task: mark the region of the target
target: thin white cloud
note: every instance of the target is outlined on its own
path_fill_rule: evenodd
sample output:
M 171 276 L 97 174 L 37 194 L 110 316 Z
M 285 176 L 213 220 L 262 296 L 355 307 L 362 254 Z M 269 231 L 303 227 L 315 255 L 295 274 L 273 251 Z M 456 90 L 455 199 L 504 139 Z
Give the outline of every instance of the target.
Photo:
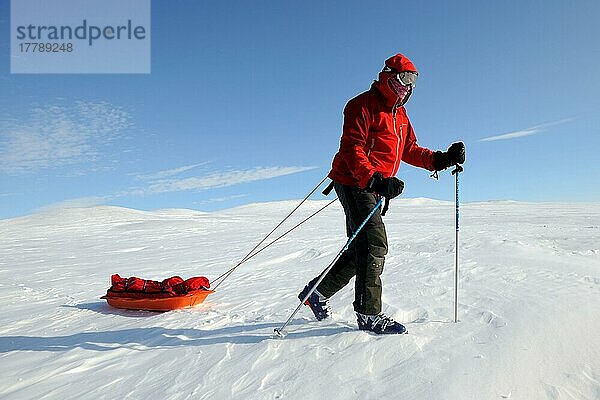
M 189 171 L 198 167 L 204 165 L 208 164 L 208 162 L 199 163 L 190 165 L 187 165 L 171 169 L 145 174 L 140 174 L 136 175 L 136 179 L 147 181 L 151 181 L 163 179 L 175 176 L 185 172 Z
M 129 114 L 119 108 L 107 103 L 77 102 L 73 107 L 53 106 L 33 109 L 26 120 L 16 121 L 3 121 L 0 127 L 0 173 L 12 175 L 20 175 L 35 172 L 39 170 L 93 161 L 100 157 L 100 151 L 102 147 L 118 138 L 122 132 L 131 126 Z
M 292 166 L 288 167 L 258 167 L 240 170 L 231 170 L 219 172 L 214 172 L 203 176 L 197 177 L 166 179 L 159 180 L 152 182 L 146 187 L 132 190 L 118 194 L 116 197 L 124 197 L 134 195 L 147 195 L 163 193 L 193 190 L 203 190 L 226 187 L 230 186 L 262 180 L 265 180 L 315 169 L 317 167 L 305 167 Z
M 248 196 L 247 194 L 237 194 L 235 195 L 212 198 L 196 202 L 196 204 L 206 204 L 224 202 L 237 199 L 244 198 Z
M 66 200 L 50 204 L 37 209 L 36 211 L 39 212 L 53 211 L 55 210 L 77 208 L 84 208 L 91 207 L 104 204 L 108 201 L 108 197 L 92 196 L 84 197 Z
M 542 124 L 521 130 L 516 131 L 488 137 L 480 139 L 479 141 L 490 141 L 507 140 L 522 137 L 533 135 L 541 132 L 545 130 L 549 127 L 565 123 L 574 120 L 574 118 L 568 118 L 552 122 Z
M 566 118 L 559 120 L 542 124 L 532 127 L 532 129 L 539 129 L 546 128 L 552 126 L 559 125 L 568 122 L 574 121 L 577 118 Z
M 480 141 L 490 141 L 505 140 L 528 136 L 533 135 L 541 131 L 538 129 L 526 129 L 524 130 L 516 131 L 503 134 L 484 138 L 480 139 Z
M 317 167 L 293 167 L 259 167 L 243 170 L 230 170 L 223 172 L 213 173 L 200 177 L 177 179 L 166 179 L 157 181 L 144 188 L 139 188 L 126 191 L 120 193 L 102 196 L 91 196 L 65 200 L 47 205 L 36 210 L 37 212 L 51 211 L 63 209 L 91 207 L 104 204 L 119 198 L 135 196 L 143 196 L 155 194 L 193 190 L 202 190 L 225 187 L 288 175 L 315 169 Z M 238 194 L 224 197 L 214 198 L 199 202 L 199 204 L 226 201 L 246 197 L 246 194 Z

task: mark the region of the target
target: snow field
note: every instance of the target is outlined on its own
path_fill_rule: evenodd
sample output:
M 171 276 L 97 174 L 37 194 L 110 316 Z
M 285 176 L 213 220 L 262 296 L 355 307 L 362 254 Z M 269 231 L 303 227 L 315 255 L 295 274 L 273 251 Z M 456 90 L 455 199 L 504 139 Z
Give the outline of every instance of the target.
M 286 339 L 274 339 L 271 332 L 285 321 L 297 304 L 297 294 L 305 283 L 329 263 L 345 242 L 343 213 L 339 204 L 330 207 L 299 229 L 240 267 L 205 303 L 195 308 L 165 313 L 115 310 L 98 298 L 105 293 L 112 273 L 160 280 L 172 275 L 216 277 L 234 265 L 298 202 L 255 204 L 214 213 L 179 210 L 148 212 L 113 207 L 55 210 L 0 222 L 0 366 L 0 399 L 150 399 L 291 399 L 324 398 L 336 399 L 393 397 L 417 399 L 600 399 L 600 204 L 546 204 L 495 202 L 465 204 L 461 209 L 461 265 L 458 324 L 452 323 L 454 290 L 454 204 L 424 199 L 394 200 L 385 221 L 391 246 L 384 271 L 384 311 L 408 326 L 409 335 L 381 337 L 357 330 L 352 304 L 354 291 L 351 284 L 330 300 L 335 313 L 331 321 L 318 322 L 303 308 L 291 322 Z M 302 208 L 297 222 L 326 203 L 315 201 Z

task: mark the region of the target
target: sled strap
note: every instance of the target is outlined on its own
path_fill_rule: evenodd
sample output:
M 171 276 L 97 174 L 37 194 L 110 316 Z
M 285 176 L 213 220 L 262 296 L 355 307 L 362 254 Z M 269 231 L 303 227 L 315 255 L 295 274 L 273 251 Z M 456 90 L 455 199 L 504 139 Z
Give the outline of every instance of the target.
M 328 196 L 334 187 L 334 181 L 332 180 L 328 186 L 322 191 L 322 193 L 324 196 Z
M 327 180 L 327 175 L 305 196 L 295 208 L 291 211 L 261 240 L 233 267 L 215 279 L 213 280 L 213 284 L 218 281 L 221 281 L 212 288 L 215 290 L 241 265 L 246 262 L 259 247 L 287 220 L 296 212 L 323 183 Z

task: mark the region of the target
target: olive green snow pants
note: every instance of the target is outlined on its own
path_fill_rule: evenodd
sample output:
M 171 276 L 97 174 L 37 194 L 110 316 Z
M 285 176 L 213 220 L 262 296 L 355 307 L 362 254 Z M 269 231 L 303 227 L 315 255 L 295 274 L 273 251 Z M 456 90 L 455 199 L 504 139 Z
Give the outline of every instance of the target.
M 328 298 L 347 285 L 352 277 L 356 276 L 354 310 L 362 314 L 373 315 L 381 313 L 381 301 L 382 285 L 380 277 L 383 271 L 385 257 L 388 248 L 385 227 L 379 210 L 377 210 L 347 249 L 340 257 L 316 289 L 323 295 Z M 346 227 L 348 238 L 352 235 L 376 205 L 378 198 L 374 194 L 358 188 L 335 183 L 334 188 L 346 214 Z M 312 281 L 317 282 L 318 277 Z

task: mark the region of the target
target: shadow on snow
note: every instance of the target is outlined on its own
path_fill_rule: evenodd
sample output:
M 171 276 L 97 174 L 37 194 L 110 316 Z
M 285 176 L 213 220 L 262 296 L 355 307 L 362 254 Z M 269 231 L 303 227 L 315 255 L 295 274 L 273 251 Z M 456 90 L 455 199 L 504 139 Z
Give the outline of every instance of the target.
M 0 337 L 0 353 L 5 353 L 13 351 L 67 351 L 79 348 L 96 351 L 105 351 L 124 348 L 141 351 L 152 349 L 161 349 L 191 346 L 208 346 L 227 343 L 238 344 L 255 344 L 268 340 L 283 340 L 274 338 L 273 329 L 279 327 L 280 323 L 264 323 L 229 327 L 213 330 L 185 329 L 169 329 L 160 327 L 138 328 L 99 332 L 83 332 L 65 336 L 44 337 L 28 336 L 10 336 Z M 320 337 L 355 331 L 351 327 L 337 325 L 293 332 L 289 332 L 284 340 L 289 340 L 313 337 Z M 294 320 L 290 326 L 306 325 L 306 320 Z

